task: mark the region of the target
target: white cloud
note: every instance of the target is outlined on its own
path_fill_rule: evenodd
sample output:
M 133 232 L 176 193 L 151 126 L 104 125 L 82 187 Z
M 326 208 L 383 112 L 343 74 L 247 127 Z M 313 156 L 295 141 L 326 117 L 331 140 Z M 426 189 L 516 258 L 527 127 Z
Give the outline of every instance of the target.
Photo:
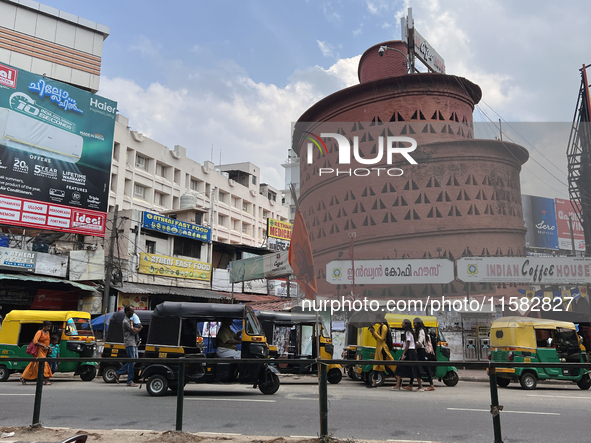
M 319 47 L 324 57 L 334 57 L 332 50 L 333 50 L 332 46 L 328 43 L 324 41 L 322 41 L 316 40 Z
M 131 79 L 102 77 L 100 94 L 117 101 L 120 112 L 130 120 L 130 126 L 158 142 L 171 148 L 177 144 L 184 146 L 190 158 L 200 163 L 210 158 L 212 143 L 214 147 L 214 162 L 218 162 L 220 153 L 224 163 L 250 161 L 261 167 L 263 181 L 282 190 L 284 186 L 284 171 L 279 165 L 286 160 L 287 150 L 290 146 L 291 123 L 296 121 L 304 111 L 326 95 L 358 82 L 356 73 L 359 56 L 351 59 L 342 59 L 327 69 L 316 67 L 306 71 L 294 73 L 285 87 L 280 88 L 275 85 L 255 82 L 233 64 L 228 64 L 215 73 L 193 70 L 186 77 L 183 86 L 172 88 L 155 82 L 144 89 Z M 212 76 L 217 76 L 217 84 L 209 81 Z M 183 67 L 177 67 L 182 73 Z
M 139 35 L 135 40 L 129 47 L 129 49 L 135 51 L 139 51 L 143 55 L 149 56 L 153 56 L 158 55 L 160 48 L 161 50 L 161 45 L 153 43 L 149 38 L 143 35 Z

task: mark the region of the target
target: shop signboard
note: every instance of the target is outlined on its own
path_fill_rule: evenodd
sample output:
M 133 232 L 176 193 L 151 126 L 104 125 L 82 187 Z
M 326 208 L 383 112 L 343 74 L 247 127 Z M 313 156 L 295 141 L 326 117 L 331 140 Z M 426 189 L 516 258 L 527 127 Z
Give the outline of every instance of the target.
M 136 310 L 148 310 L 149 300 L 149 296 L 144 294 L 133 294 L 119 293 L 118 298 L 117 310 L 123 310 L 127 306 L 132 306 Z
M 115 102 L 67 84 L 0 63 L 0 78 L 13 78 L 12 82 L 0 82 L 0 222 L 5 224 L 104 237 L 115 121 L 117 106 Z
M 267 279 L 287 276 L 292 274 L 293 272 L 288 260 L 288 255 L 289 251 L 284 251 L 230 262 L 230 282 L 234 283 L 259 279 Z
M 292 225 L 291 223 L 269 218 L 267 220 L 267 236 L 270 238 L 274 238 L 288 242 L 291 240 Z
M 447 284 L 454 280 L 454 263 L 446 259 L 382 259 L 380 260 L 355 260 L 355 283 L 367 285 L 402 284 Z M 353 280 L 352 262 L 348 260 L 333 260 L 326 265 L 326 279 L 329 284 L 351 284 Z
M 37 254 L 36 252 L 17 249 L 0 247 L 0 267 L 5 267 L 17 269 L 23 271 L 34 271 L 36 263 Z
M 576 284 L 591 283 L 591 258 L 567 257 L 464 257 L 457 261 L 457 279 L 466 283 L 514 283 L 537 284 Z
M 174 219 L 154 213 L 143 211 L 142 224 L 144 228 L 160 232 L 171 235 L 194 239 L 204 242 L 211 242 L 211 231 L 209 228 L 187 222 Z
M 582 214 L 579 203 L 561 199 L 554 199 L 555 204 L 556 216 L 557 233 L 560 250 L 573 250 L 573 239 L 575 251 L 585 251 L 585 237 L 582 224 L 578 217 Z M 574 203 L 577 210 L 575 211 L 572 203 Z M 571 220 L 572 222 L 572 239 L 571 236 Z
M 289 250 L 289 246 L 291 242 L 271 237 L 267 237 L 267 247 L 268 249 L 276 252 L 287 251 Z
M 211 281 L 211 264 L 198 261 L 192 259 L 166 256 L 154 254 L 140 253 L 139 273 L 163 277 L 172 277 L 195 280 L 207 281 Z
M 554 199 L 527 195 L 522 195 L 522 207 L 525 226 L 527 228 L 526 239 L 526 247 L 535 248 L 541 248 L 557 250 L 559 249 L 556 214 Z

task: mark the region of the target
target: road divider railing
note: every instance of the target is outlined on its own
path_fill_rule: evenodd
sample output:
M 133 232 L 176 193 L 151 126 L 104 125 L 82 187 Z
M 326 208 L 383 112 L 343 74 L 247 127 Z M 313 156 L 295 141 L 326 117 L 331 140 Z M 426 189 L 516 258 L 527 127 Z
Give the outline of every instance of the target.
M 207 359 L 207 365 L 228 364 L 278 364 L 285 363 L 318 364 L 319 405 L 319 434 L 321 438 L 328 436 L 328 397 L 327 366 L 337 364 L 353 366 L 360 365 L 391 365 L 432 367 L 452 365 L 466 369 L 486 369 L 489 376 L 490 394 L 491 398 L 490 409 L 493 421 L 494 443 L 502 443 L 500 416 L 504 406 L 499 405 L 496 368 L 517 368 L 521 367 L 536 368 L 584 369 L 591 372 L 591 362 L 555 362 L 551 363 L 529 362 L 504 362 L 448 361 L 424 361 L 420 362 L 401 360 L 396 361 L 372 360 L 332 359 L 328 360 L 316 359 L 261 359 L 254 358 L 244 359 L 221 358 Z M 17 357 L 0 356 L 0 366 L 3 361 L 18 362 L 39 362 L 36 384 L 32 426 L 40 427 L 41 404 L 44 376 L 44 363 L 53 362 L 105 362 L 112 363 L 116 361 L 124 364 L 130 362 L 142 365 L 160 363 L 164 361 L 169 365 L 178 365 L 178 386 L 185 386 L 185 364 L 204 364 L 204 358 L 182 357 L 173 360 L 158 358 L 93 358 L 51 358 Z M 182 432 L 183 424 L 184 389 L 177 389 L 176 422 L 176 431 Z

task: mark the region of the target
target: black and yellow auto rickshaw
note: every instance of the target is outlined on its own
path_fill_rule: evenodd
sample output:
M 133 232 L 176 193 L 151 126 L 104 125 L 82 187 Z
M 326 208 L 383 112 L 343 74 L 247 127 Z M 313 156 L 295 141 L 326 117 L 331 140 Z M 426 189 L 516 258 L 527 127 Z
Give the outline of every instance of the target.
M 124 343 L 122 324 L 125 317 L 124 310 L 114 312 L 109 321 L 106 336 L 106 340 L 101 354 L 101 358 L 110 360 L 101 362 L 99 366 L 99 376 L 102 376 L 104 382 L 109 383 L 116 383 L 115 371 L 121 368 L 122 363 L 116 361 L 117 357 L 122 357 L 126 359 L 127 355 Z M 146 341 L 148 335 L 150 319 L 152 314 L 152 310 L 138 310 L 134 312 L 138 317 L 142 326 L 143 326 L 139 333 L 138 356 L 143 357 Z M 136 378 L 140 370 L 140 364 L 135 364 Z
M 345 337 L 345 345 L 342 354 L 342 359 L 349 360 L 356 360 L 357 352 L 357 347 L 358 329 L 356 325 L 349 322 L 347 326 Z M 356 371 L 356 365 L 350 364 L 349 365 L 345 365 L 344 370 L 350 379 L 357 381 L 363 380 L 359 370 Z
M 376 341 L 366 325 L 366 327 L 359 327 L 358 330 L 356 359 L 360 361 L 360 365 L 355 367 L 355 370 L 358 374 L 367 384 L 371 384 L 373 365 L 361 364 L 363 360 L 373 360 L 375 356 Z M 440 330 L 437 318 L 433 316 L 417 316 L 422 320 L 432 342 L 436 355 L 435 354 L 436 361 L 449 361 L 451 353 L 443 334 Z M 405 319 L 411 319 L 415 318 L 405 314 L 392 314 L 388 313 L 385 316 L 391 331 L 394 349 L 391 353 L 395 361 L 401 357 L 403 350 L 403 333 L 402 324 Z M 446 385 L 451 387 L 457 385 L 459 378 L 457 370 L 454 366 L 443 366 L 429 367 L 433 379 L 438 379 Z M 386 374 L 379 372 L 376 374 L 377 384 L 379 386 L 384 384 Z M 426 376 L 420 367 L 422 376 L 424 379 Z
M 252 308 L 244 305 L 233 305 L 221 304 L 164 302 L 156 307 L 152 313 L 145 351 L 144 358 L 161 358 L 161 362 L 145 365 L 140 376 L 145 383 L 148 393 L 153 396 L 163 396 L 169 388 L 173 391 L 178 390 L 178 360 L 184 358 L 199 358 L 200 362 L 185 364 L 185 382 L 206 383 L 235 383 L 254 384 L 264 394 L 274 394 L 280 386 L 278 370 L 268 364 L 269 350 L 264 332 Z M 215 352 L 204 352 L 203 341 L 199 325 L 205 322 L 221 322 L 226 319 L 238 319 L 242 322 L 241 347 L 241 358 L 260 358 L 262 363 L 241 363 L 238 358 L 235 363 L 214 364 L 217 357 Z M 212 344 L 216 342 L 207 337 Z
M 73 358 L 93 358 L 96 347 L 95 337 L 91 325 L 90 313 L 75 311 L 13 310 L 7 314 L 0 330 L 0 381 L 6 381 L 11 373 L 23 372 L 29 362 L 16 362 L 10 361 L 10 357 L 30 357 L 25 351 L 44 321 L 52 321 L 52 327 L 49 332 L 51 336 L 57 335 L 59 339 L 60 358 L 68 357 Z M 75 375 L 79 375 L 83 381 L 90 381 L 95 378 L 97 371 L 95 362 L 60 362 L 58 366 L 58 372 L 74 372 Z
M 492 322 L 490 335 L 491 345 L 490 359 L 494 362 L 518 362 L 531 363 L 538 362 L 545 363 L 574 362 L 579 363 L 588 361 L 585 350 L 580 341 L 574 324 L 570 322 L 514 316 L 500 318 Z M 527 367 L 505 368 L 496 368 L 497 384 L 502 387 L 508 386 L 511 381 L 519 381 L 523 389 L 530 390 L 536 388 L 538 380 L 547 380 L 551 379 L 572 381 L 576 383 L 580 389 L 586 390 L 591 387 L 591 380 L 588 371 L 582 368 L 554 367 Z
M 317 373 L 317 365 L 313 361 L 307 362 L 290 362 L 289 359 L 315 359 L 317 355 L 316 350 L 316 314 L 267 311 L 258 310 L 256 314 L 263 328 L 270 347 L 270 357 L 281 361 L 276 364 L 281 373 L 298 374 L 312 374 Z M 333 358 L 334 348 L 330 335 L 320 321 L 319 325 L 320 333 L 318 339 L 320 347 L 320 358 L 328 360 Z M 342 381 L 342 365 L 332 364 L 327 366 L 327 380 L 334 385 Z

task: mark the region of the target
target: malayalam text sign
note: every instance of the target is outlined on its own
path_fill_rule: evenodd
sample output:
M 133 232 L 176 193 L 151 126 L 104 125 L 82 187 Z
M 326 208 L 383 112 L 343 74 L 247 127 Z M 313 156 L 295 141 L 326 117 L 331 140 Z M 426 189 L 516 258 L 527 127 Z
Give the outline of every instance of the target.
M 154 254 L 140 253 L 139 273 L 164 277 L 172 277 L 205 281 L 210 281 L 211 277 L 211 264 L 184 258 L 165 256 Z
M 401 284 L 447 284 L 454 280 L 454 263 L 446 259 L 384 259 L 382 260 L 355 260 L 355 283 L 368 285 Z M 352 262 L 348 260 L 329 262 L 326 266 L 326 281 L 332 284 L 351 284 L 353 280 Z
M 0 223 L 58 231 L 104 236 L 109 187 L 112 152 L 117 103 L 67 84 L 23 70 L 0 64 L 0 72 L 11 72 L 11 82 L 0 82 L 0 197 L 3 201 L 0 211 Z
M 494 283 L 561 284 L 591 283 L 591 258 L 563 257 L 465 257 L 457 260 L 457 278 L 463 282 Z

